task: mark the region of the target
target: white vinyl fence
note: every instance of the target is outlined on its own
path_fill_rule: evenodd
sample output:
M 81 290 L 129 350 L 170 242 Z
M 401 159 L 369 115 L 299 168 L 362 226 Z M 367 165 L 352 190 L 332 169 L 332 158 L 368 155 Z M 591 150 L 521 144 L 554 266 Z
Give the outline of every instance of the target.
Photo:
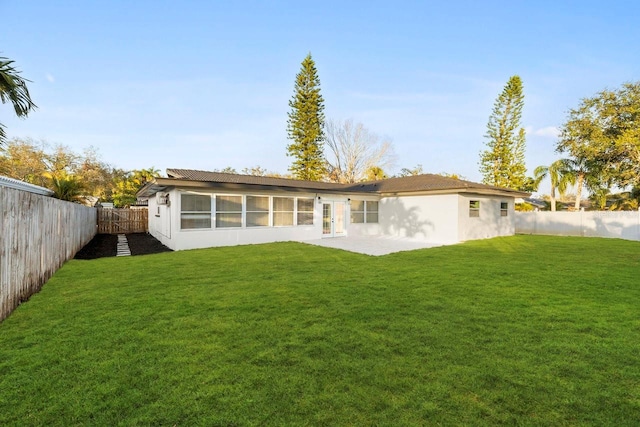
M 521 234 L 532 234 L 551 235 L 618 238 L 630 240 L 640 240 L 640 211 L 592 211 L 558 212 L 541 211 L 537 212 L 515 212 L 515 232 Z
M 96 233 L 96 209 L 56 199 L 31 192 L 0 185 L 0 322 L 4 319 L 21 303 L 40 290 L 42 286 L 64 262 L 73 257 Z

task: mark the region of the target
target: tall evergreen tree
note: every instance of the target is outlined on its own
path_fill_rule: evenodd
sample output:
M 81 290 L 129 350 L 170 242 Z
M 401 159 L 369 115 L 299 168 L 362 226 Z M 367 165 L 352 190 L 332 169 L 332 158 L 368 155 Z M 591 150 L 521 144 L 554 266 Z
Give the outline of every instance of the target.
M 525 148 L 526 144 L 525 130 L 521 125 L 521 118 L 524 102 L 524 98 L 522 82 L 519 76 L 515 75 L 510 78 L 502 92 L 495 102 L 492 113 L 487 124 L 486 143 L 487 149 L 480 153 L 480 171 L 483 175 L 483 182 L 486 184 L 515 189 L 522 189 L 526 184 Z
M 297 179 L 317 181 L 325 177 L 326 173 L 326 163 L 323 152 L 324 132 L 324 101 L 320 92 L 320 82 L 314 62 L 310 53 L 302 62 L 301 70 L 296 76 L 294 94 L 289 103 L 291 110 L 288 114 L 287 130 L 288 138 L 293 142 L 287 146 L 288 156 L 296 158 L 289 169 Z

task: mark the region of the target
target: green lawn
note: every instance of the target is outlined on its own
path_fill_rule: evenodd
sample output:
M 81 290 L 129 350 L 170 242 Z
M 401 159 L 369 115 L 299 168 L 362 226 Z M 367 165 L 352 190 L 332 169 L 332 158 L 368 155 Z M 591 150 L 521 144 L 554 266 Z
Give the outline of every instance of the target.
M 177 252 L 146 256 L 69 262 L 32 298 L 0 325 L 0 425 L 173 425 L 186 426 L 317 425 L 390 426 L 413 425 L 640 425 L 640 242 L 603 239 L 516 236 L 375 257 L 294 243 L 286 243 Z

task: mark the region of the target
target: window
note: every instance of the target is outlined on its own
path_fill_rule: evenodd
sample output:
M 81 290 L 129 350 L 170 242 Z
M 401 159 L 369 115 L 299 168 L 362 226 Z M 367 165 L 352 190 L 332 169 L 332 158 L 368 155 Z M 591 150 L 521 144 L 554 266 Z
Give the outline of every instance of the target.
M 378 202 L 376 201 L 367 201 L 365 206 L 366 210 L 366 223 L 378 223 Z
M 289 226 L 293 225 L 294 203 L 294 198 L 278 197 L 273 197 L 273 226 Z
M 298 198 L 297 201 L 297 225 L 313 225 L 314 199 Z
M 242 196 L 222 195 L 216 195 L 216 228 L 242 227 Z
M 269 196 L 246 196 L 246 226 L 250 227 L 269 226 Z
M 372 201 L 352 200 L 350 203 L 350 215 L 351 223 L 378 223 L 378 201 Z
M 504 216 L 508 216 L 508 202 L 501 202 L 500 205 L 500 215 L 504 217 Z
M 211 197 L 208 195 L 186 194 L 181 194 L 181 229 L 192 229 L 211 228 Z
M 350 205 L 350 223 L 364 223 L 365 217 L 365 208 L 364 206 L 365 202 L 361 200 L 351 200 Z
M 469 203 L 469 217 L 479 217 L 480 215 L 480 201 L 475 200 L 471 200 Z

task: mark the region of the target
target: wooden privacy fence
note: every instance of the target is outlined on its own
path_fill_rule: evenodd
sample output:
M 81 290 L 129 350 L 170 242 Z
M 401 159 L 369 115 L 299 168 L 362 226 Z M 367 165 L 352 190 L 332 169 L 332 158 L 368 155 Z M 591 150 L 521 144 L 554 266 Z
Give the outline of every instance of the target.
M 73 257 L 96 234 L 96 213 L 95 209 L 22 190 L 0 186 L 0 321 L 7 317 L 18 305 L 40 290 L 42 286 L 64 262 Z
M 116 209 L 100 208 L 98 211 L 98 217 L 97 221 L 98 227 L 97 233 L 102 234 L 143 233 L 148 231 L 148 209 Z

